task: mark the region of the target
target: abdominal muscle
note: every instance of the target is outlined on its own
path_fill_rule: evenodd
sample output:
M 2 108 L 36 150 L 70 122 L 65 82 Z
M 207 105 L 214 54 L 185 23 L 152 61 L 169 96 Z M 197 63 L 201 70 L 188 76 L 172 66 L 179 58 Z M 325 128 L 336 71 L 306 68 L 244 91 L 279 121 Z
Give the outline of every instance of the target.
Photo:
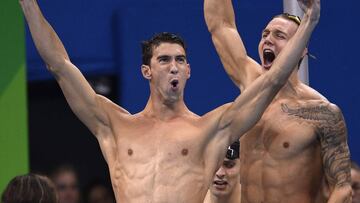
M 264 153 L 264 159 L 254 161 L 253 164 L 246 166 L 242 165 L 241 177 L 242 191 L 242 203 L 278 203 L 285 202 L 300 203 L 321 202 L 325 202 L 323 195 L 321 192 L 323 174 L 321 170 L 321 161 L 312 152 L 313 156 L 307 156 L 303 154 L 296 157 L 292 157 L 291 159 L 277 160 L 272 157 L 268 153 Z
M 117 202 L 145 202 L 160 203 L 165 202 L 193 203 L 201 202 L 205 196 L 207 189 L 207 185 L 204 177 L 204 173 L 202 167 L 186 164 L 178 160 L 166 160 L 166 162 L 159 162 L 162 164 L 157 164 L 156 158 L 152 158 L 147 161 L 133 163 L 121 164 L 120 162 L 116 163 L 110 171 L 112 178 L 112 182 Z

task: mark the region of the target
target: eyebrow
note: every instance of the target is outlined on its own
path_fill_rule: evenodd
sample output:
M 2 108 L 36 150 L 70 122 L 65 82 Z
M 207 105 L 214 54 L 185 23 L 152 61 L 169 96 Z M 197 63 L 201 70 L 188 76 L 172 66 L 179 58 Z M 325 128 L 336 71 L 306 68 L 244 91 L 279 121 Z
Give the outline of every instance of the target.
M 168 55 L 161 55 L 156 58 L 157 59 L 170 58 L 170 56 Z
M 184 55 L 178 55 L 174 57 L 177 58 L 182 58 L 186 59 L 186 56 Z
M 287 36 L 288 36 L 286 33 L 280 30 L 276 29 L 275 31 L 276 35 L 278 33 L 283 34 Z
M 173 56 L 167 55 L 161 55 L 156 58 L 158 59 L 165 58 L 169 58 Z M 186 56 L 184 55 L 176 55 L 175 58 L 185 58 L 186 60 Z
M 275 29 L 274 33 L 275 31 L 276 35 L 278 33 L 283 34 L 287 36 L 288 36 L 286 33 L 278 29 Z M 262 34 L 266 33 L 270 33 L 270 30 L 268 29 L 264 29 L 262 32 Z

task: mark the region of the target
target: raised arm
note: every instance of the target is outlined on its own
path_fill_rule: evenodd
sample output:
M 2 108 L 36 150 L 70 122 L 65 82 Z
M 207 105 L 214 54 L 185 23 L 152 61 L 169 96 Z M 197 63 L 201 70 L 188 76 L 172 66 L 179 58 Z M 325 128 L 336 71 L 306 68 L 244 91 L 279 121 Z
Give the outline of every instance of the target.
M 109 120 L 106 113 L 105 114 L 104 106 L 112 102 L 99 95 L 97 95 L 77 68 L 72 64 L 66 51 L 61 41 L 53 29 L 43 16 L 37 3 L 36 0 L 20 0 L 20 4 L 30 29 L 31 34 L 36 47 L 40 55 L 45 62 L 48 69 L 55 77 L 63 92 L 72 110 L 80 119 L 92 132 L 96 136 L 100 135 L 103 131 L 101 127 L 109 126 Z
M 307 2 L 306 10 L 303 20 L 295 34 L 289 41 L 274 62 L 271 69 L 259 77 L 247 88 L 245 90 L 225 112 L 221 120 L 220 125 L 221 128 L 225 128 L 229 126 L 231 136 L 233 137 L 232 141 L 239 139 L 239 137 L 252 127 L 261 117 L 263 113 L 278 92 L 283 86 L 287 82 L 288 78 L 293 71 L 302 55 L 303 51 L 307 44 L 313 30 L 317 24 L 320 16 L 320 0 L 311 0 Z
M 204 0 L 204 11 L 206 23 L 211 34 L 213 42 L 227 73 L 233 81 L 242 91 L 250 85 L 260 74 L 261 68 L 259 64 L 248 56 L 247 55 L 245 47 L 238 32 L 236 25 L 234 12 L 232 4 L 232 0 Z

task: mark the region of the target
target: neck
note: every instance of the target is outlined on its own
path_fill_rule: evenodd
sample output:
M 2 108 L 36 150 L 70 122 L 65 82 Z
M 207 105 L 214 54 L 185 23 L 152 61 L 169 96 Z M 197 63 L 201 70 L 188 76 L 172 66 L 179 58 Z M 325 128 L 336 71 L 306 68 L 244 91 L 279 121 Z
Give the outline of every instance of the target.
M 160 120 L 169 120 L 177 117 L 189 112 L 189 110 L 185 104 L 182 95 L 176 100 L 166 99 L 152 92 L 145 108 L 143 112 L 148 116 L 156 118 Z
M 240 183 L 236 185 L 236 186 L 230 194 L 231 195 L 225 196 L 220 196 L 222 197 L 216 196 L 211 193 L 210 197 L 211 203 L 240 203 L 241 199 L 241 188 Z
M 281 97 L 282 98 L 287 97 L 285 98 L 292 97 L 297 97 L 298 95 L 298 91 L 297 91 L 299 84 L 300 86 L 302 82 L 300 80 L 298 76 L 298 69 L 297 66 L 290 76 L 287 82 L 284 86 L 279 92 L 276 97 L 277 98 Z

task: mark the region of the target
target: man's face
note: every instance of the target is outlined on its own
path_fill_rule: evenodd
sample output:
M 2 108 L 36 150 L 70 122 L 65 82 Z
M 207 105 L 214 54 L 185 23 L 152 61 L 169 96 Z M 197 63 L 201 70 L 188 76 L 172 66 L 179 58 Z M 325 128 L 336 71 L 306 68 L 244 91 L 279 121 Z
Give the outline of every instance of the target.
M 295 34 L 298 27 L 296 23 L 286 19 L 280 18 L 273 18 L 269 23 L 265 29 L 263 30 L 260 42 L 258 48 L 260 58 L 262 67 L 266 70 L 270 69 L 275 59 L 279 54 L 293 35 Z
M 150 63 L 149 70 L 151 74 L 150 80 L 150 84 L 155 91 L 163 98 L 171 102 L 179 100 L 182 97 L 184 88 L 187 80 L 190 76 L 190 68 L 187 62 L 185 51 L 181 45 L 173 43 L 161 43 L 158 47 L 154 48 L 152 57 Z
M 225 158 L 222 165 L 216 173 L 212 184 L 210 187 L 210 190 L 212 194 L 219 197 L 230 196 L 234 190 L 237 184 L 240 184 L 240 161 L 241 160 L 237 159 L 232 160 Z
M 63 172 L 59 174 L 54 178 L 54 182 L 57 188 L 59 197 L 59 203 L 78 203 L 80 198 L 80 193 L 79 191 L 77 179 L 75 174 L 71 172 Z
M 352 199 L 352 203 L 360 203 L 360 171 L 359 171 L 352 169 L 351 170 L 351 174 L 352 188 L 353 192 Z

